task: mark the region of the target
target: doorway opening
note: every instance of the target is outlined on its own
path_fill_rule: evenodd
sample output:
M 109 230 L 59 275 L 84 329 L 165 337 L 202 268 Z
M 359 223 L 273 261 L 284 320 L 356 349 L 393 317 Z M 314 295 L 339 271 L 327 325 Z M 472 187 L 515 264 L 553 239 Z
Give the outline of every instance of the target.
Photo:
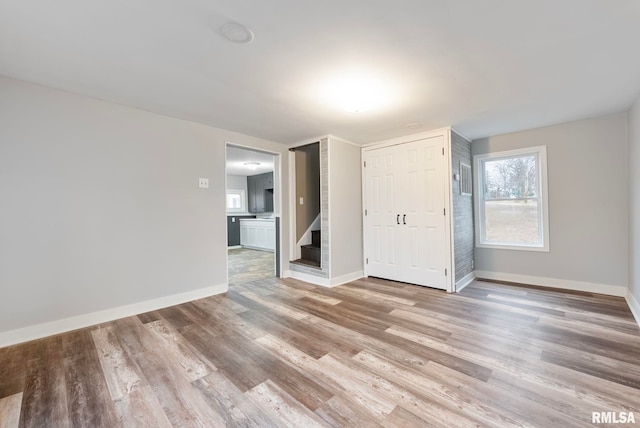
M 295 209 L 293 213 L 293 221 L 295 225 L 294 242 L 295 258 L 289 263 L 308 268 L 322 269 L 322 238 L 321 193 L 320 148 L 320 141 L 289 149 L 293 154 L 295 194 Z
M 279 155 L 241 146 L 226 144 L 226 194 L 225 201 L 227 213 L 228 275 L 229 287 L 250 282 L 275 278 L 280 276 L 280 225 L 279 210 L 280 202 Z

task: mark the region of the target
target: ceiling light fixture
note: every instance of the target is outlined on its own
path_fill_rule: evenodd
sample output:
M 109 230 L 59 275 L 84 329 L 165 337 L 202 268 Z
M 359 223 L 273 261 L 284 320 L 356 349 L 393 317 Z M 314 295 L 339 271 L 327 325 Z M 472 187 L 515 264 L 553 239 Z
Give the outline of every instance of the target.
M 326 84 L 318 88 L 318 97 L 324 100 L 326 104 L 340 107 L 345 110 L 354 113 L 360 113 L 389 104 L 391 100 L 391 92 L 388 86 L 381 80 L 366 73 L 351 73 L 328 80 Z
M 224 37 L 228 40 L 234 43 L 243 44 L 247 44 L 251 43 L 254 39 L 254 33 L 250 29 L 243 25 L 235 22 L 231 22 L 226 24 L 221 27 L 221 32 Z
M 247 167 L 249 170 L 253 170 L 252 171 L 257 169 L 257 167 L 261 165 L 259 162 L 245 162 L 243 165 Z

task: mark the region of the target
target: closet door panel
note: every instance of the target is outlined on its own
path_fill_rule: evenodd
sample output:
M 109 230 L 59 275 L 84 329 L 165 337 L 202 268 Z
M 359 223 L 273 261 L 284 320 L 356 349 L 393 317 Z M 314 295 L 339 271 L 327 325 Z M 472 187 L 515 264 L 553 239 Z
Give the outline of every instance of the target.
M 400 261 L 398 251 L 402 246 L 399 241 L 397 226 L 399 210 L 398 206 L 400 197 L 398 193 L 402 187 L 398 182 L 399 159 L 397 153 L 388 148 L 368 152 L 366 159 L 367 165 L 365 183 L 366 200 L 371 201 L 365 221 L 365 232 L 367 236 L 367 244 L 370 249 L 368 253 L 370 275 L 391 279 L 397 278 L 401 271 Z
M 447 248 L 445 221 L 445 190 L 446 159 L 443 154 L 444 138 L 440 136 L 406 144 L 408 150 L 406 173 L 410 184 L 407 188 L 406 200 L 410 201 L 407 207 L 408 212 L 406 222 L 410 232 L 412 243 L 409 247 L 413 253 L 409 259 L 418 261 L 409 265 L 404 281 L 436 288 L 446 289 L 446 279 L 445 272 Z

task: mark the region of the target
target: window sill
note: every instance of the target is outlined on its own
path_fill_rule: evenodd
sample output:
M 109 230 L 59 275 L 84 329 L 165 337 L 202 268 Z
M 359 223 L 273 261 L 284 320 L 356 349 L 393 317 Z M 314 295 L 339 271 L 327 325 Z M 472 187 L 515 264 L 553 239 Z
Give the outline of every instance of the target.
M 476 244 L 475 247 L 478 248 L 488 249 L 503 250 L 527 251 L 536 252 L 550 252 L 549 246 L 538 246 L 520 245 L 498 244 L 484 244 Z

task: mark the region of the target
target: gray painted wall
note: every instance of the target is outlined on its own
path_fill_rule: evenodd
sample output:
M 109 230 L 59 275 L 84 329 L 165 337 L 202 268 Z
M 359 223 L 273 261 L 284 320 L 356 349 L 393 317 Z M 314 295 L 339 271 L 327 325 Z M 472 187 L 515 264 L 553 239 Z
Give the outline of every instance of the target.
M 222 284 L 226 283 L 225 141 L 287 154 L 286 146 L 259 139 L 10 79 L 0 77 L 0 332 Z M 210 189 L 198 189 L 198 177 L 209 177 Z M 282 155 L 284 182 L 288 180 L 287 157 Z M 289 243 L 288 228 L 283 228 L 283 246 Z M 289 222 L 285 210 L 283 224 Z M 288 200 L 286 185 L 284 199 Z
M 547 145 L 548 157 L 549 207 L 550 225 L 550 253 L 475 248 L 476 270 L 480 270 L 586 282 L 624 287 L 628 285 L 628 213 L 627 144 L 627 113 L 612 115 L 508 134 L 472 141 L 472 154 L 477 154 L 542 145 Z
M 455 276 L 455 282 L 459 281 L 474 270 L 473 264 L 474 256 L 474 233 L 473 200 L 472 196 L 460 194 L 460 181 L 452 180 L 452 187 L 454 246 Z M 452 173 L 460 173 L 460 163 L 462 162 L 472 166 L 471 143 L 452 131 L 451 136 L 452 166 Z
M 629 154 L 628 158 L 629 180 L 629 237 L 630 241 L 629 250 L 629 289 L 636 301 L 640 302 L 640 166 L 640 97 L 628 113 L 629 133 L 628 132 L 629 141 Z
M 299 241 L 316 218 L 320 212 L 320 171 L 319 144 L 313 144 L 295 149 L 296 187 L 296 241 Z M 300 198 L 303 198 L 303 205 L 300 204 Z
M 331 234 L 331 279 L 363 270 L 362 206 L 361 159 L 361 148 L 331 137 L 329 147 L 329 199 Z

